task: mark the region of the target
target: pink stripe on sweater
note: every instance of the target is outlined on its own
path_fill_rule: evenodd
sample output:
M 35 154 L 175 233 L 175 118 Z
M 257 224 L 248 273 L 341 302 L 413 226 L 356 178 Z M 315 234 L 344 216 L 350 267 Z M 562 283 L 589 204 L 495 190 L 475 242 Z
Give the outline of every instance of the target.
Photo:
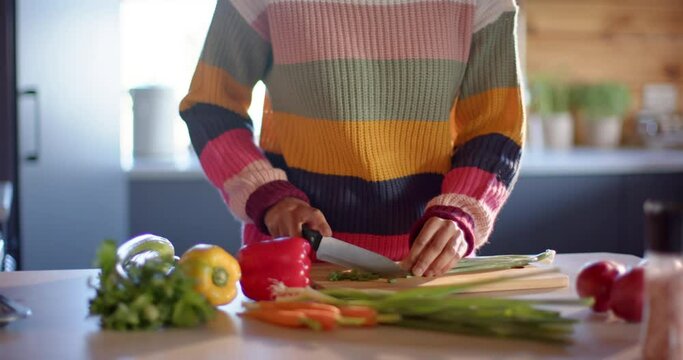
M 268 16 L 266 12 L 263 12 L 257 16 L 257 18 L 249 25 L 265 40 L 270 42 L 270 36 L 269 29 Z
M 200 162 L 209 180 L 218 188 L 222 188 L 225 181 L 237 174 L 247 165 L 257 160 L 266 159 L 254 144 L 251 132 L 245 129 L 233 129 L 226 132 L 207 143 L 200 156 Z
M 332 236 L 358 246 L 380 254 L 396 261 L 403 259 L 409 253 L 409 234 L 399 235 L 379 235 L 335 232 Z M 272 237 L 261 232 L 255 224 L 245 224 L 243 228 L 243 244 L 245 245 L 273 239 Z
M 486 171 L 473 167 L 460 167 L 453 169 L 446 174 L 442 184 L 442 193 L 453 193 L 462 194 L 485 202 L 488 206 L 494 212 L 501 207 L 508 195 L 508 191 L 504 184 L 497 179 L 495 175 Z
M 270 4 L 267 11 L 272 20 L 270 32 L 272 41 L 275 62 L 285 64 L 334 59 L 444 59 L 466 61 L 469 51 L 469 40 L 471 35 L 474 12 L 474 5 L 445 1 L 437 1 L 397 4 L 393 5 L 369 5 L 323 2 L 299 2 L 294 1 Z
M 284 171 L 273 167 L 266 159 L 254 161 L 245 166 L 240 172 L 226 181 L 223 186 L 223 191 L 229 195 L 226 199 L 230 208 L 237 217 L 247 222 L 260 221 L 259 219 L 252 219 L 247 210 L 247 206 L 249 199 L 254 192 L 264 185 L 275 181 L 286 180 L 286 175 Z

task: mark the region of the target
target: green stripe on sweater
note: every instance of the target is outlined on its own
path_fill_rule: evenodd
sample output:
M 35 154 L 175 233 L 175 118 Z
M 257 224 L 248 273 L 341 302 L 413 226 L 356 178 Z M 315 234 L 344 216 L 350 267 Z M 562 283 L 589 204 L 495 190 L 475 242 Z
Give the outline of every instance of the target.
M 230 1 L 219 1 L 207 36 L 201 56 L 202 60 L 211 65 L 219 67 L 225 70 L 239 82 L 248 87 L 252 86 L 259 80 L 265 76 L 272 54 L 271 47 L 245 20 L 234 7 Z
M 456 94 L 456 86 L 461 80 L 464 73 L 464 63 L 452 60 L 427 59 L 393 60 L 338 59 L 295 64 L 275 64 L 266 81 L 275 111 L 291 113 L 312 118 L 351 120 L 420 120 L 447 121 L 452 104 Z
M 503 14 L 494 22 L 488 25 L 473 35 L 469 61 L 461 89 L 461 98 L 465 98 L 482 93 L 493 88 L 500 88 L 515 87 L 519 85 L 517 70 L 514 33 L 515 23 L 515 12 L 508 12 Z

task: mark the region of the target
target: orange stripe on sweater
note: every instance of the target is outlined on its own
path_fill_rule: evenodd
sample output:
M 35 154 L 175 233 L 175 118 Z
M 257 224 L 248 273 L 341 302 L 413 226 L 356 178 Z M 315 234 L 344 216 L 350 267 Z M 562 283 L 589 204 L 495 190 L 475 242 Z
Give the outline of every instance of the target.
M 450 168 L 452 147 L 448 122 L 408 120 L 335 120 L 315 119 L 291 114 L 275 112 L 273 116 L 274 126 L 271 133 L 276 133 L 279 144 L 289 166 L 320 174 L 358 177 L 368 181 L 382 181 L 422 173 L 430 173 L 445 174 Z M 268 146 L 269 150 L 274 147 Z
M 282 154 L 281 146 L 279 145 L 278 134 L 275 128 L 275 123 L 274 114 L 272 108 L 272 102 L 268 93 L 266 93 L 264 101 L 261 131 L 259 140 L 261 149 L 268 152 L 278 154 Z
M 218 67 L 210 65 L 200 60 L 198 64 L 191 83 L 189 92 L 180 104 L 180 111 L 184 111 L 188 109 L 196 103 L 206 103 L 222 107 L 228 109 L 247 118 L 247 110 L 251 101 L 251 89 L 235 80 L 229 73 Z
M 452 131 L 455 136 L 455 145 L 458 146 L 477 136 L 493 133 L 499 133 L 505 135 L 521 146 L 524 135 L 524 113 L 520 88 L 516 87 L 513 88 L 496 88 L 464 99 L 458 100 L 452 113 L 453 127 Z

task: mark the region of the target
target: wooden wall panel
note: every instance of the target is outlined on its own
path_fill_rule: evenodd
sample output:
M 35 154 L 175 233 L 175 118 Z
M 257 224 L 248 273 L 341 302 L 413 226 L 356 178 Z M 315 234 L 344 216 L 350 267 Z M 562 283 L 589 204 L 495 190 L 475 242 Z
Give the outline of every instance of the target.
M 558 73 L 568 78 L 581 81 L 602 80 L 615 80 L 624 82 L 633 90 L 635 110 L 640 106 L 642 88 L 644 84 L 656 82 L 672 82 L 679 86 L 679 108 L 683 108 L 683 0 L 524 0 L 521 4 L 526 16 L 526 61 L 528 74 L 545 73 Z
M 683 1 L 678 1 L 665 6 L 659 6 L 646 1 L 642 1 L 632 4 L 602 0 L 589 2 L 529 0 L 527 16 L 533 21 L 528 30 L 542 31 L 546 34 L 560 33 L 616 35 L 683 35 L 683 28 L 680 23 L 683 19 Z

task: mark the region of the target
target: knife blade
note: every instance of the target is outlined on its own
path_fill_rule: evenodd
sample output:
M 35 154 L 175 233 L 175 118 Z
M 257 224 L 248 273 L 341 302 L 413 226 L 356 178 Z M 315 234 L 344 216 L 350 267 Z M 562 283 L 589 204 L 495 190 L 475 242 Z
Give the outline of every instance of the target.
M 396 277 L 409 275 L 409 272 L 404 270 L 395 262 L 388 258 L 376 253 L 335 238 L 323 236 L 317 231 L 304 226 L 302 230 L 302 234 L 303 238 L 310 242 L 315 252 L 318 259 L 349 268 L 358 269 L 386 276 L 391 276 Z
M 31 309 L 12 300 L 0 294 L 0 327 L 5 326 L 10 323 L 21 318 L 25 318 L 31 315 L 32 313 Z

